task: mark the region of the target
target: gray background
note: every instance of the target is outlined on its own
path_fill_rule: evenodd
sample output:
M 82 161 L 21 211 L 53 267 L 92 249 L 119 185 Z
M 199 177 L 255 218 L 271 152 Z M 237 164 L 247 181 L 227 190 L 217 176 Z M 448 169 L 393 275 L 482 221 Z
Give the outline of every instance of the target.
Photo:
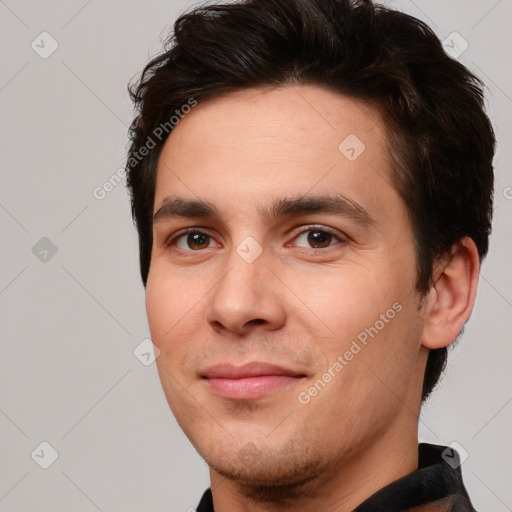
M 132 352 L 149 334 L 144 309 L 144 291 L 139 277 L 137 239 L 132 223 L 124 181 L 98 201 L 92 192 L 125 165 L 127 132 L 133 114 L 126 91 L 126 84 L 158 50 L 177 15 L 191 4 L 180 0 L 154 1 L 38 1 L 0 0 L 0 106 L 1 110 L 0 141 L 1 182 L 0 197 L 1 255 L 0 294 L 1 327 L 0 434 L 0 510 L 5 512 L 114 511 L 187 511 L 195 506 L 208 483 L 207 468 L 176 425 L 160 387 L 155 365 L 145 366 Z M 450 352 L 450 363 L 442 384 L 423 410 L 420 438 L 440 445 L 456 441 L 470 454 L 462 466 L 465 481 L 477 510 L 498 512 L 512 510 L 511 464 L 512 458 L 512 389 L 510 385 L 512 288 L 510 267 L 512 195 L 511 152 L 512 69 L 510 64 L 512 0 L 418 0 L 391 3 L 429 23 L 442 40 L 456 30 L 470 45 L 459 59 L 486 81 L 489 110 L 500 142 L 496 159 L 495 223 L 490 253 L 483 266 L 475 311 L 458 346 Z M 57 41 L 58 49 L 45 60 L 30 45 L 34 41 L 39 52 L 49 51 L 52 43 L 44 31 Z M 39 466 L 51 460 L 51 451 L 40 442 L 47 441 L 59 454 L 48 470 Z

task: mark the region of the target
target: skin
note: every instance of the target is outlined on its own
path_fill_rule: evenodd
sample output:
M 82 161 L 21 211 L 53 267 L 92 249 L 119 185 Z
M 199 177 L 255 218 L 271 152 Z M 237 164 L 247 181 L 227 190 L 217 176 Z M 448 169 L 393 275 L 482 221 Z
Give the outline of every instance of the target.
M 386 127 L 376 108 L 314 85 L 249 89 L 211 99 L 198 105 L 176 126 L 166 142 L 158 164 L 154 211 L 158 212 L 168 197 L 207 201 L 216 207 L 221 217 L 163 217 L 154 223 L 154 239 L 146 295 L 148 319 L 153 342 L 161 351 L 156 363 L 167 400 L 183 431 L 209 465 L 216 512 L 277 510 L 350 511 L 381 487 L 417 469 L 417 431 L 423 377 L 429 349 L 451 344 L 470 314 L 476 292 L 478 257 L 472 240 L 464 239 L 435 264 L 433 289 L 424 297 L 416 289 L 416 258 L 413 235 L 405 206 L 391 182 Z M 304 376 L 259 398 L 247 400 L 230 399 L 213 394 L 202 374 L 208 366 L 220 363 L 242 364 L 252 361 L 270 362 L 292 369 Z M 367 211 L 369 223 L 349 215 L 329 212 L 301 212 L 270 220 L 261 210 L 282 198 L 323 196 L 341 194 Z M 332 369 L 339 355 L 345 354 L 357 336 L 398 303 L 401 308 L 338 373 Z M 365 144 L 365 150 L 352 162 L 337 147 L 352 133 Z M 237 253 L 238 245 L 251 236 L 263 250 L 251 264 Z M 331 368 L 331 379 L 307 404 L 299 402 L 299 394 L 309 389 Z M 206 235 L 199 246 L 182 231 L 192 227 Z M 334 233 L 331 239 L 321 231 L 311 245 L 311 233 L 328 229 Z

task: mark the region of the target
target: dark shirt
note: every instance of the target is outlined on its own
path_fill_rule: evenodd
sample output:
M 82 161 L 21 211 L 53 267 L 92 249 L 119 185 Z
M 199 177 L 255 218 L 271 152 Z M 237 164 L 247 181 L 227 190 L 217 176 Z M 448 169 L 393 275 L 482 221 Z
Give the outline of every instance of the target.
M 419 457 L 419 465 L 418 470 L 386 486 L 374 494 L 357 507 L 353 512 L 400 512 L 404 511 L 427 512 L 475 512 L 465 488 L 463 484 L 458 455 L 454 450 L 441 446 L 422 443 L 418 447 Z M 214 512 L 211 490 L 209 488 L 204 494 L 196 512 Z M 444 459 L 441 455 L 445 452 Z

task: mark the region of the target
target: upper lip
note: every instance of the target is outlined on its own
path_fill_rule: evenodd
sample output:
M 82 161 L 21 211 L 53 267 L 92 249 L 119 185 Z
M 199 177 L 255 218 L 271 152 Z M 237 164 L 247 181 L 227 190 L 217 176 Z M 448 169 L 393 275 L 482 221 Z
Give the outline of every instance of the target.
M 306 376 L 303 373 L 277 365 L 263 362 L 250 362 L 239 366 L 229 363 L 225 363 L 214 365 L 209 367 L 202 373 L 202 377 L 209 378 L 216 378 L 237 379 L 262 376 L 281 376 L 302 377 Z

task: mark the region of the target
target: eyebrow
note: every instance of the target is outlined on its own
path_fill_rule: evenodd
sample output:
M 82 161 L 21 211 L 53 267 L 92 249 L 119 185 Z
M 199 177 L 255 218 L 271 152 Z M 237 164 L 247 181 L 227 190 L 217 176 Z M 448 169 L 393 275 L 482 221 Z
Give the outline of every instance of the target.
M 278 199 L 270 205 L 260 209 L 260 214 L 269 221 L 275 221 L 287 217 L 310 213 L 328 213 L 340 215 L 349 218 L 362 225 L 368 226 L 374 224 L 374 220 L 362 206 L 347 197 L 339 195 L 312 196 L 306 195 Z M 188 200 L 181 197 L 174 196 L 165 198 L 161 206 L 153 217 L 153 225 L 166 219 L 179 217 L 186 218 L 201 218 L 222 219 L 218 209 L 211 202 L 200 200 Z

